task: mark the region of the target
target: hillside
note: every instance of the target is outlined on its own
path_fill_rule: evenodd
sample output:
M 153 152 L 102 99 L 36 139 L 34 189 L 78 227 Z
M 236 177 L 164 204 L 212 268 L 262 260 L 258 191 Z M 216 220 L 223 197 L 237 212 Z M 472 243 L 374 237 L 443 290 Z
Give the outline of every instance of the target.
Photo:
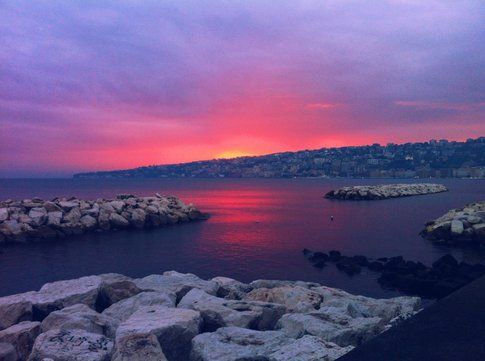
M 442 140 L 432 140 L 424 143 L 388 144 L 384 146 L 377 144 L 372 145 L 297 151 L 258 156 L 229 159 L 219 159 L 177 164 L 146 166 L 132 169 L 83 173 L 75 174 L 74 178 L 156 178 L 171 177 L 175 178 L 196 177 L 217 178 L 221 177 L 242 178 L 331 177 L 367 177 L 424 178 L 434 177 L 485 178 L 485 136 L 461 142 Z

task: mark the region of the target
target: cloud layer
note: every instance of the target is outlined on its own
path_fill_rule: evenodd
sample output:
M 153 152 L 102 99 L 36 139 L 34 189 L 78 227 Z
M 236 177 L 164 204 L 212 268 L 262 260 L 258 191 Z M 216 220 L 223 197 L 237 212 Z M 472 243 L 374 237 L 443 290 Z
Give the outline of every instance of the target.
M 375 142 L 399 142 L 443 138 L 460 139 L 485 135 L 485 47 L 485 7 L 481 1 L 336 1 L 126 1 L 1 1 L 0 9 L 0 176 L 62 175 L 77 171 L 120 168 L 210 158 L 226 154 L 259 154 L 278 151 Z

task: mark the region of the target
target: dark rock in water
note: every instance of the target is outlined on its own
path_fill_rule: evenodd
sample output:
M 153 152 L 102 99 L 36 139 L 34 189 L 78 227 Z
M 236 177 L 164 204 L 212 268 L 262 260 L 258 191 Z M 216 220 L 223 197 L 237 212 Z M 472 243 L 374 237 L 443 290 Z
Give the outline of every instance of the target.
M 370 262 L 367 267 L 370 268 L 368 269 L 374 271 L 378 272 L 382 271 L 384 269 L 384 265 L 380 262 L 374 261 L 372 262 Z
M 361 273 L 362 267 L 366 267 L 370 270 L 381 273 L 377 281 L 383 288 L 397 290 L 410 294 L 428 298 L 441 298 L 474 280 L 485 275 L 485 265 L 481 264 L 471 265 L 464 262 L 460 263 L 451 255 L 442 256 L 429 267 L 420 262 L 405 260 L 402 256 L 390 257 L 385 257 L 372 261 L 361 255 L 351 257 L 343 255 L 338 251 L 334 250 L 330 251 L 328 255 L 322 252 L 312 252 L 307 250 L 311 256 L 307 258 L 318 268 L 325 267 L 327 261 L 333 262 L 339 270 L 351 276 Z
M 431 265 L 433 266 L 431 267 L 440 269 L 447 268 L 454 268 L 458 267 L 458 262 L 452 255 L 448 254 L 446 255 L 441 257 Z
M 329 259 L 334 262 L 339 260 L 341 256 L 341 254 L 340 252 L 335 250 L 331 250 L 329 253 Z
M 312 252 L 308 249 L 304 248 L 302 252 L 305 256 L 308 256 L 312 254 Z
M 314 263 L 313 266 L 317 268 L 323 268 L 327 266 L 326 262 L 324 261 L 318 261 Z
M 361 267 L 353 262 L 349 262 L 346 258 L 345 260 L 342 259 L 336 263 L 336 267 L 340 270 L 351 276 L 361 273 Z
M 325 262 L 329 260 L 329 256 L 326 254 L 322 252 L 314 252 L 309 258 L 311 261 L 316 262 Z
M 369 264 L 369 262 L 365 256 L 361 255 L 357 255 L 352 257 L 352 262 L 353 262 L 358 265 L 363 267 L 367 267 Z

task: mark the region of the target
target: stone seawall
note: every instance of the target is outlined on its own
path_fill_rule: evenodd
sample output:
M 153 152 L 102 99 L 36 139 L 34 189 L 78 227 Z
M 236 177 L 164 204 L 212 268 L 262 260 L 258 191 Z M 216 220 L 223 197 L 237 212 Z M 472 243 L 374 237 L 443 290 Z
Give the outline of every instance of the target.
M 176 223 L 192 221 L 207 218 L 207 215 L 202 213 L 193 204 L 185 205 L 178 197 L 157 195 L 152 197 L 138 197 L 131 195 L 119 195 L 115 200 L 101 199 L 91 201 L 74 198 L 58 198 L 48 201 L 36 198 L 19 201 L 8 200 L 0 202 L 0 242 L 19 242 L 38 239 L 59 238 L 74 234 L 80 234 L 93 231 L 105 231 L 130 228 L 154 228 Z
M 438 242 L 443 242 L 455 244 L 470 244 L 477 243 L 485 246 L 485 201 L 474 203 L 469 204 L 462 208 L 450 210 L 442 216 L 434 220 L 427 223 L 425 229 L 420 233 L 424 238 Z
M 392 184 L 369 186 L 368 185 L 360 186 L 345 187 L 335 190 L 333 190 L 325 194 L 325 198 L 343 200 L 378 200 L 391 198 L 404 197 L 437 193 L 448 191 L 448 190 L 444 185 L 438 184 L 418 183 L 416 184 Z
M 400 297 L 389 299 L 376 299 L 355 295 L 315 283 L 294 281 L 257 280 L 247 284 L 225 277 L 217 277 L 206 281 L 194 275 L 170 271 L 159 275 L 152 275 L 138 279 L 132 279 L 119 274 L 105 274 L 49 283 L 39 290 L 0 298 L 0 360 L 19 360 L 40 361 L 44 360 L 93 361 L 226 361 L 249 360 L 282 361 L 290 360 L 307 361 L 334 360 L 404 319 L 414 315 L 420 308 L 420 299 L 415 297 Z

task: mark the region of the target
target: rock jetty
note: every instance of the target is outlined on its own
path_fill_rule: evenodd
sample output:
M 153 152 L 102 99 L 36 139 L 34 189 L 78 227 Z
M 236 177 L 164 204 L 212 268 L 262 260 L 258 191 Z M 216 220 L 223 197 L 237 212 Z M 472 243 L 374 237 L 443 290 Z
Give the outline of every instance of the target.
M 402 256 L 386 257 L 375 259 L 368 258 L 362 255 L 348 256 L 342 255 L 339 251 L 333 250 L 327 253 L 321 252 L 313 252 L 304 248 L 303 253 L 316 268 L 324 268 L 330 261 L 341 271 L 351 276 L 361 273 L 363 267 L 381 274 L 377 280 L 383 288 L 401 291 L 401 292 L 426 298 L 442 298 L 471 282 L 485 275 L 485 264 L 476 264 L 472 265 L 465 262 L 459 262 L 450 254 L 442 256 L 429 267 L 420 262 L 405 260 Z
M 333 190 L 325 194 L 325 198 L 343 200 L 378 200 L 391 198 L 404 197 L 437 193 L 448 191 L 448 190 L 444 185 L 440 184 L 417 183 L 415 184 L 390 184 L 370 186 L 369 185 L 345 187 L 335 190 Z
M 83 200 L 75 198 L 56 198 L 49 201 L 36 198 L 19 201 L 8 200 L 0 202 L 0 244 L 4 242 L 16 242 L 52 238 L 59 238 L 74 234 L 79 234 L 94 231 L 104 231 L 131 228 L 151 228 L 208 218 L 192 204 L 185 205 L 178 197 L 157 195 L 152 197 L 137 197 L 133 195 L 120 195 L 115 199 L 98 199 L 93 201 Z
M 105 274 L 49 283 L 39 290 L 0 298 L 0 360 L 57 361 L 221 361 L 254 360 L 278 361 L 289 360 L 309 361 L 334 360 L 364 342 L 387 329 L 400 320 L 411 316 L 419 310 L 421 299 L 414 297 L 400 297 L 389 299 L 375 299 L 351 294 L 315 283 L 296 281 L 255 280 L 248 285 L 226 277 L 217 277 L 206 281 L 194 275 L 171 271 L 158 275 L 152 275 L 138 279 L 132 279 L 119 274 Z
M 425 229 L 420 234 L 425 238 L 434 241 L 455 244 L 478 244 L 485 245 L 485 201 L 474 203 L 469 204 L 462 208 L 450 210 L 445 214 L 437 219 L 426 223 Z

